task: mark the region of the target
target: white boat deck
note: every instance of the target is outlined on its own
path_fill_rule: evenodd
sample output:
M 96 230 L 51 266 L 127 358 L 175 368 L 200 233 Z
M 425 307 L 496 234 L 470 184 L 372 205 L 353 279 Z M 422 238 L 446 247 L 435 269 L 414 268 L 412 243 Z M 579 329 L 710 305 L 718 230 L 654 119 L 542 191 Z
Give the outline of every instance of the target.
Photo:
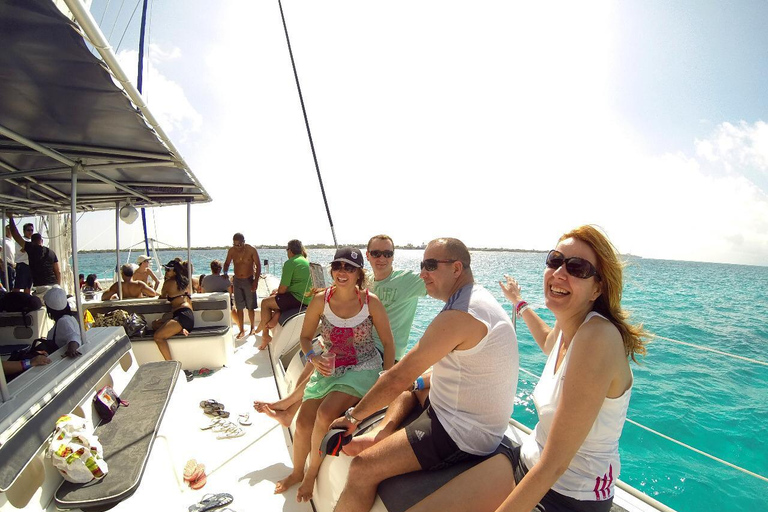
M 207 377 L 198 377 L 187 383 L 181 375 L 161 426 L 140 486 L 135 494 L 112 509 L 129 511 L 169 509 L 186 510 L 190 505 L 199 501 L 205 494 L 225 492 L 235 497 L 230 509 L 237 511 L 255 510 L 312 511 L 311 504 L 295 502 L 295 488 L 280 496 L 273 493 L 276 482 L 290 473 L 292 467 L 290 445 L 285 429 L 272 419 L 253 410 L 253 400 L 278 400 L 277 392 L 268 353 L 258 351 L 259 338 L 250 337 L 237 342 L 232 364 Z M 224 404 L 231 415 L 228 419 L 236 424 L 239 413 L 249 413 L 253 425 L 240 427 L 246 432 L 244 436 L 232 439 L 217 439 L 218 433 L 198 428 L 211 421 L 198 405 L 204 399 L 214 399 Z M 192 490 L 183 480 L 183 468 L 188 459 L 195 459 L 206 466 L 207 482 L 201 490 Z

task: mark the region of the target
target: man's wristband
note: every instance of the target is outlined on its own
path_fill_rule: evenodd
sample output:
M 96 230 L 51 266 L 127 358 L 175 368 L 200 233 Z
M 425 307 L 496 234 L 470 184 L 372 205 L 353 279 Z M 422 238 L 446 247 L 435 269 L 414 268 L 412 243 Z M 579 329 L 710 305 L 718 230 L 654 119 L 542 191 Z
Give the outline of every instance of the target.
M 31 360 L 29 359 L 24 359 L 20 361 L 22 366 L 22 371 L 25 371 L 31 367 Z
M 423 377 L 419 376 L 414 382 L 412 387 L 412 391 L 417 391 L 425 389 L 425 382 Z

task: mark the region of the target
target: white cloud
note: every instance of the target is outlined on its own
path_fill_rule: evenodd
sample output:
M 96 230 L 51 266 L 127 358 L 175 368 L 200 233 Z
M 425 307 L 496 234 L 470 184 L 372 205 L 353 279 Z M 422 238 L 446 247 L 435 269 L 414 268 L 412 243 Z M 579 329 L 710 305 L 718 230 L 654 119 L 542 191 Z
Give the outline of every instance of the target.
M 181 51 L 178 47 L 166 48 L 156 44 L 152 44 L 145 60 L 146 67 L 143 82 L 143 95 L 151 112 L 157 119 L 163 129 L 167 134 L 175 139 L 175 143 L 183 142 L 190 132 L 194 133 L 201 129 L 203 122 L 202 117 L 189 101 L 184 89 L 181 85 L 165 76 L 162 70 L 163 65 L 181 58 Z M 125 50 L 118 53 L 117 57 L 124 70 L 135 70 L 138 66 L 138 52 L 134 50 Z M 136 83 L 135 79 L 131 82 Z

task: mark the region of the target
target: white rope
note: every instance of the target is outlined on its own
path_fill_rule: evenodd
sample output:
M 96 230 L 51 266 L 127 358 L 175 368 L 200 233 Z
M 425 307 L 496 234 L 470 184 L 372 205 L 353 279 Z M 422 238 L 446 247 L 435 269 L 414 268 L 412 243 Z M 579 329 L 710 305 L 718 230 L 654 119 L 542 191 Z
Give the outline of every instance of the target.
M 759 479 L 768 482 L 768 478 L 726 461 L 686 444 L 634 421 L 628 418 L 627 421 L 658 436 L 675 443 L 686 448 L 720 463 Z
M 649 432 L 697 453 L 732 468 L 759 479 L 768 482 L 768 478 L 756 473 L 719 458 L 705 452 L 675 439 L 639 423 L 627 417 L 626 421 Z M 519 370 L 537 379 L 539 378 L 539 376 L 521 367 L 520 366 Z
M 695 344 L 681 341 L 661 336 L 656 335 L 653 337 L 660 339 L 703 350 L 738 359 L 768 367 L 768 362 L 761 361 L 756 359 L 746 357 L 732 354 L 718 350 Z

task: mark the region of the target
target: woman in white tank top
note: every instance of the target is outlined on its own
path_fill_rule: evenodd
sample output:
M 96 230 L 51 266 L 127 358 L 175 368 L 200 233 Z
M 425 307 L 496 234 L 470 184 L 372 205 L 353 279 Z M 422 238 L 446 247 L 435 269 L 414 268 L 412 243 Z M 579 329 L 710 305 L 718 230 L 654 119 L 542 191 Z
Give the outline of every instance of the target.
M 527 512 L 533 510 L 545 512 L 578 511 L 600 512 L 610 510 L 616 481 L 620 470 L 618 442 L 626 417 L 633 379 L 628 360 L 646 354 L 642 338 L 647 336 L 642 327 L 627 323 L 628 314 L 621 309 L 622 267 L 617 251 L 601 231 L 592 226 L 582 226 L 561 237 L 556 248 L 547 255 L 544 276 L 545 305 L 555 316 L 555 325 L 552 329 L 523 301 L 516 281 L 507 275 L 502 289 L 544 353 L 548 355 L 546 366 L 533 394 L 539 418 L 535 431 L 520 446 L 490 458 L 451 481 L 411 510 L 465 510 L 469 502 L 473 511 L 487 510 Z

